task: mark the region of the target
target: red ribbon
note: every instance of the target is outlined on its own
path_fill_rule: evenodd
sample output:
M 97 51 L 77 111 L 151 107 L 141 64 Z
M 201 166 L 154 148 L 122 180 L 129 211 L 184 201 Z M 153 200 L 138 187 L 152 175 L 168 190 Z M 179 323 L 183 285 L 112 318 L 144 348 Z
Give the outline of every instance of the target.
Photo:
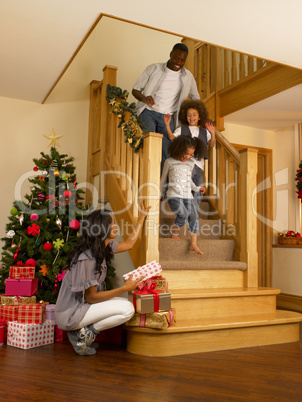
M 158 312 L 159 310 L 159 292 L 163 292 L 163 290 L 155 290 L 156 284 L 157 283 L 153 283 L 151 279 L 148 279 L 143 286 L 142 288 L 140 284 L 141 289 L 134 293 L 133 296 L 133 304 L 136 311 L 136 295 L 146 295 L 151 294 L 153 295 L 154 305 L 154 312 Z
M 140 321 L 139 326 L 141 327 L 145 327 L 146 323 L 146 314 L 140 314 Z
M 18 261 L 14 266 L 19 267 L 24 267 L 27 265 L 22 262 L 23 261 Z

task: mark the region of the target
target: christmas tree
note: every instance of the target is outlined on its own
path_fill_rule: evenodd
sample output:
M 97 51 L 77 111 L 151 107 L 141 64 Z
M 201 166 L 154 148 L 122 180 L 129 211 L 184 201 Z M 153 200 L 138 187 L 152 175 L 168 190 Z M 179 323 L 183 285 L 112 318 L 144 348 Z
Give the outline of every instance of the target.
M 75 169 L 73 162 L 74 158 L 58 152 L 55 146 L 59 146 L 58 139 L 63 136 L 56 136 L 54 129 L 50 136 L 46 136 L 49 140 L 50 154 L 41 153 L 41 157 L 33 160 L 35 165 L 33 169 L 36 175 L 29 179 L 31 193 L 25 195 L 26 201 L 16 200 L 10 212 L 9 222 L 6 226 L 6 237 L 1 239 L 4 243 L 2 258 L 2 266 L 0 281 L 0 293 L 4 293 L 5 285 L 5 279 L 9 277 L 10 267 L 14 265 L 35 266 L 35 277 L 39 278 L 39 284 L 37 298 L 46 302 L 55 303 L 57 298 L 59 288 L 65 272 L 68 253 L 78 240 L 80 223 L 86 213 L 90 213 L 89 208 L 85 206 L 83 198 L 83 190 L 77 188 Z M 108 277 L 114 276 L 114 268 L 109 266 Z M 107 289 L 112 288 L 109 278 L 107 280 Z

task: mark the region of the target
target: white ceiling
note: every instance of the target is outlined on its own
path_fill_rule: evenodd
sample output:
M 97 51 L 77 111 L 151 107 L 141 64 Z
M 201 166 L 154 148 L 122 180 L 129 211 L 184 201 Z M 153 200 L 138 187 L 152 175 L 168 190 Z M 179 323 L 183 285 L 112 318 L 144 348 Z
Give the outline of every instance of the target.
M 186 36 L 260 57 L 266 59 L 297 67 L 302 69 L 302 53 L 301 48 L 302 26 L 300 19 L 302 12 L 302 0 L 244 0 L 212 0 L 211 2 L 203 0 L 190 0 L 189 4 L 180 0 L 155 0 L 151 2 L 142 0 L 66 0 L 0 0 L 0 96 L 36 102 L 42 102 L 101 13 L 136 22 L 182 36 Z M 300 85 L 229 116 L 227 120 L 232 123 L 272 130 L 281 129 L 302 121 L 302 86 Z

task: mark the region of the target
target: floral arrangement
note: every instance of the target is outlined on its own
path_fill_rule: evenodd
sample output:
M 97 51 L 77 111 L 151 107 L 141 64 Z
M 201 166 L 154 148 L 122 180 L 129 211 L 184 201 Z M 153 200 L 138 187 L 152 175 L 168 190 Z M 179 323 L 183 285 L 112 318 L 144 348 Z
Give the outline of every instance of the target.
M 147 131 L 141 120 L 141 118 L 135 114 L 135 102 L 129 104 L 127 100 L 129 92 L 118 87 L 107 84 L 107 92 L 106 99 L 110 107 L 110 111 L 116 115 L 120 120 L 118 127 L 122 127 L 125 137 L 125 142 L 129 143 L 132 148 L 134 148 L 134 152 L 138 152 L 143 146 L 143 135 L 147 133 Z
M 296 179 L 295 179 L 297 183 L 296 184 L 297 191 L 296 191 L 298 195 L 298 199 L 300 199 L 302 204 L 302 159 L 299 165 L 299 169 L 297 171 L 296 175 Z

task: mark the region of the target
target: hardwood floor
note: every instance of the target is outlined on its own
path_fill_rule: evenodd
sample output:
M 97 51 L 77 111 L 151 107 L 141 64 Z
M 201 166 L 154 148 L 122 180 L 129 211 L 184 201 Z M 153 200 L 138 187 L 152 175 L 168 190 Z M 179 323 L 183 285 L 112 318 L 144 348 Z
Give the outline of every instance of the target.
M 5 345 L 0 348 L 1 379 L 0 400 L 15 401 L 132 401 L 168 401 L 282 401 L 301 401 L 302 391 L 302 336 L 300 342 L 227 351 L 203 353 L 164 358 L 136 356 L 119 347 L 102 343 L 95 356 L 83 357 L 76 355 L 68 341 L 63 343 L 58 343 L 28 350 L 23 350 Z

